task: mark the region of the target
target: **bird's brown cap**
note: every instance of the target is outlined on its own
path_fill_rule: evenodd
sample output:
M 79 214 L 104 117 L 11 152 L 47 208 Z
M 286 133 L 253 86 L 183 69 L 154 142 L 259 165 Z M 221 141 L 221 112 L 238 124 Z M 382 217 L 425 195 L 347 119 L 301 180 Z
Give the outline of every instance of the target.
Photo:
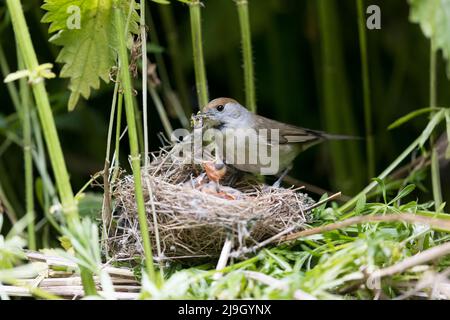
M 235 100 L 230 98 L 224 97 L 220 97 L 222 98 L 217 98 L 209 102 L 205 108 L 204 107 L 203 111 L 207 111 L 211 109 L 215 109 L 216 107 L 220 105 L 224 105 L 224 106 L 228 103 L 233 103 L 240 104 Z

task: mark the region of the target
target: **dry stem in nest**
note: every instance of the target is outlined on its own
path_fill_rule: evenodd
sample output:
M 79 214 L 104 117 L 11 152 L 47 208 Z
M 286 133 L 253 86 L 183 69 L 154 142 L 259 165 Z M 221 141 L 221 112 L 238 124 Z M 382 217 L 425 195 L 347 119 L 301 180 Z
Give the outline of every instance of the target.
M 209 180 L 201 166 L 195 165 L 186 159 L 175 157 L 175 150 L 167 148 L 151 154 L 152 160 L 149 166 L 143 171 L 142 178 L 149 227 L 156 260 L 168 260 L 193 258 L 197 261 L 202 258 L 217 258 L 227 237 L 231 238 L 233 242 L 232 255 L 239 256 L 262 246 L 266 240 L 279 234 L 303 229 L 309 220 L 308 209 L 314 204 L 313 200 L 296 189 L 275 188 L 244 177 L 239 178 L 236 172 L 227 173 L 220 186 Z M 112 257 L 118 261 L 129 260 L 143 256 L 143 251 L 139 231 L 133 176 L 124 176 L 117 184 L 114 189 L 115 208 L 113 216 L 114 231 L 108 241 Z

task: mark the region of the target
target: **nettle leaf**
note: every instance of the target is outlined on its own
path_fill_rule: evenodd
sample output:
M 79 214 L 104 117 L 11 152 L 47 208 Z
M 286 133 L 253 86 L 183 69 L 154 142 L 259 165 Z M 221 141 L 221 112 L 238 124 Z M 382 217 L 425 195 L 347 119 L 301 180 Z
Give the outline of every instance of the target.
M 118 31 L 114 22 L 113 0 L 46 0 L 42 7 L 47 11 L 42 20 L 45 24 L 50 22 L 49 33 L 58 32 L 49 40 L 53 43 L 62 47 L 56 61 L 64 64 L 60 74 L 61 78 L 70 78 L 69 87 L 71 94 L 68 105 L 69 110 L 73 110 L 81 96 L 88 100 L 92 89 L 99 89 L 101 79 L 108 84 L 110 80 L 109 74 L 116 61 L 116 55 L 118 44 L 117 35 Z M 139 17 L 136 11 L 136 3 L 132 1 L 133 7 L 130 11 L 130 0 L 120 0 L 120 6 L 125 17 L 130 18 L 129 30 L 130 34 L 137 34 L 139 30 L 138 23 Z
M 410 20 L 415 23 L 419 23 L 423 32 L 426 37 L 431 39 L 436 49 L 442 50 L 444 56 L 447 61 L 447 75 L 450 79 L 450 0 L 409 0 L 411 8 L 410 15 Z

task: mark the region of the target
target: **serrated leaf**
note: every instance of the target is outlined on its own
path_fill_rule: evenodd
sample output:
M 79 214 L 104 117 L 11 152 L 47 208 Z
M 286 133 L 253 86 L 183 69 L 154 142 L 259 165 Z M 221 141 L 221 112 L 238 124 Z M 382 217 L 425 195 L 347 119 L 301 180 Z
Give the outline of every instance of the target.
M 427 38 L 431 39 L 436 49 L 442 50 L 444 58 L 447 60 L 447 75 L 450 79 L 450 0 L 409 0 L 411 8 L 410 15 L 410 22 L 419 23 L 424 34 Z
M 50 23 L 49 32 L 58 32 L 49 40 L 53 43 L 63 47 L 55 61 L 64 64 L 59 77 L 70 78 L 69 87 L 71 94 L 68 105 L 69 110 L 73 110 L 81 96 L 88 100 L 92 89 L 99 89 L 101 79 L 106 83 L 110 82 L 109 75 L 111 67 L 115 65 L 117 48 L 117 29 L 114 22 L 113 11 L 113 0 L 94 0 L 90 1 L 76 0 L 46 0 L 42 8 L 48 12 L 43 17 L 42 22 Z M 134 7 L 130 19 L 129 32 L 138 34 L 138 25 L 139 17 Z M 130 0 L 119 0 L 124 15 L 128 17 Z

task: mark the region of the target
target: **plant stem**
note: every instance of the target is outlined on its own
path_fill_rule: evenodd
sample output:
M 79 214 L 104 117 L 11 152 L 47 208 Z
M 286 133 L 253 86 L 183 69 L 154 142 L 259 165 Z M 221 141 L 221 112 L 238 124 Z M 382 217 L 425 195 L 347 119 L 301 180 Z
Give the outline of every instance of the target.
M 315 1 L 318 7 L 319 24 L 321 39 L 321 61 L 322 76 L 321 80 L 323 100 L 321 116 L 323 120 L 327 131 L 333 133 L 342 133 L 353 134 L 356 130 L 356 126 L 349 96 L 349 88 L 346 73 L 344 54 L 344 50 L 341 43 L 341 27 L 337 7 L 337 2 L 332 0 Z M 365 179 L 360 173 L 364 171 L 363 165 L 359 149 L 357 143 L 343 142 L 336 141 L 330 143 L 330 155 L 332 162 L 333 187 L 340 190 L 346 194 L 351 194 L 359 190 Z
M 25 175 L 25 197 L 26 213 L 28 225 L 27 227 L 28 237 L 28 248 L 31 250 L 36 250 L 35 219 L 33 188 L 33 167 L 32 148 L 31 121 L 31 99 L 29 87 L 26 82 L 26 79 L 22 78 L 20 81 L 20 94 L 22 110 L 21 109 L 22 118 L 23 140 L 24 167 Z M 19 54 L 19 69 L 23 69 L 23 61 Z
M 67 218 L 69 227 L 75 229 L 74 226 L 79 220 L 77 204 L 74 198 L 69 178 L 56 128 L 44 82 L 32 83 L 32 88 L 47 147 L 62 204 L 63 212 Z M 11 16 L 14 32 L 21 56 L 25 65 L 28 70 L 35 70 L 39 65 L 33 46 L 20 1 L 16 0 L 7 0 L 7 5 Z M 85 291 L 90 294 L 96 294 L 95 286 L 92 286 L 93 280 L 91 272 L 80 266 L 81 275 L 84 279 Z
M 158 93 L 155 87 L 150 83 L 148 83 L 148 91 L 150 92 L 152 99 L 153 103 L 154 103 L 161 121 L 162 123 L 167 137 L 170 138 L 171 135 L 173 131 L 173 129 L 171 125 L 165 109 Z
M 4 190 L 3 189 L 1 181 L 0 182 L 0 200 L 5 209 L 5 213 L 9 220 L 10 220 L 11 224 L 15 224 L 18 221 L 16 212 L 15 212 L 14 208 L 11 204 Z
M 102 231 L 102 241 L 105 250 L 105 254 L 108 255 L 108 247 L 107 242 L 112 214 L 111 203 L 112 199 L 111 198 L 109 172 L 110 174 L 110 157 L 111 147 L 112 133 L 114 122 L 117 98 L 118 94 L 119 86 L 118 76 L 117 76 L 114 88 L 113 97 L 111 107 L 109 123 L 108 127 L 106 148 L 105 161 L 103 171 L 103 175 L 104 191 L 102 209 L 102 222 L 103 226 Z
M 193 53 L 194 64 L 196 83 L 196 89 L 198 100 L 199 107 L 201 111 L 206 106 L 209 101 L 206 74 L 205 66 L 204 62 L 202 41 L 201 18 L 201 4 L 200 0 L 191 0 L 189 3 L 191 30 Z
M 170 55 L 173 68 L 175 86 L 181 100 L 181 103 L 187 115 L 192 114 L 192 108 L 190 104 L 189 93 L 186 83 L 186 78 L 184 69 L 182 63 L 183 60 L 181 55 L 182 51 L 180 47 L 178 33 L 176 28 L 175 21 L 172 10 L 173 6 L 167 5 L 159 5 L 158 7 L 167 40 L 169 57 Z
M 114 8 L 115 20 L 118 30 L 118 34 L 120 68 L 121 82 L 124 92 L 126 117 L 128 126 L 128 133 L 130 146 L 131 160 L 135 186 L 135 197 L 137 206 L 138 216 L 145 257 L 146 271 L 151 280 L 155 281 L 155 275 L 152 250 L 150 240 L 144 201 L 141 175 L 140 158 L 138 146 L 137 132 L 135 118 L 131 81 L 129 70 L 128 54 L 124 31 L 124 23 L 122 13 L 118 5 L 118 1 L 116 0 Z
M 111 183 L 113 183 L 117 177 L 119 173 L 120 163 L 120 148 L 121 126 L 122 112 L 123 98 L 123 94 L 119 93 L 117 112 L 116 129 L 115 137 L 114 166 L 114 171 L 112 177 Z
M 97 295 L 97 292 L 94 279 L 90 270 L 84 267 L 80 267 L 80 274 L 82 282 L 83 287 L 85 292 L 85 296 L 92 296 Z
M 431 170 L 432 186 L 434 202 L 435 210 L 437 211 L 441 205 L 443 200 L 442 199 L 439 162 L 439 158 L 436 146 L 435 145 L 435 137 L 432 133 L 430 137 L 431 153 Z M 437 107 L 437 89 L 436 82 L 437 84 L 436 63 L 436 52 L 433 41 L 431 41 L 430 50 L 430 103 L 429 107 Z M 435 113 L 434 111 L 430 116 L 432 117 Z
M 63 154 L 58 136 L 50 105 L 44 82 L 40 82 L 32 84 L 32 88 L 35 98 L 39 115 L 42 125 L 43 131 L 55 176 L 64 212 L 67 216 L 69 222 L 72 223 L 78 220 L 78 212 L 76 203 L 74 199 L 68 173 L 66 167 Z M 8 8 L 11 16 L 15 34 L 26 68 L 30 70 L 35 70 L 39 65 L 30 37 L 21 5 L 20 1 L 14 0 L 7 0 Z
M 15 86 L 13 82 L 7 82 L 6 85 L 8 92 L 17 112 L 19 111 L 20 102 L 19 95 Z M 1 42 L 0 43 L 0 67 L 2 72 L 3 78 L 7 76 L 10 72 L 10 70 Z
M 254 79 L 254 71 L 253 60 L 250 25 L 248 6 L 248 0 L 236 0 L 237 10 L 238 11 L 241 34 L 242 49 L 242 53 L 244 65 L 245 95 L 246 93 L 246 104 L 247 108 L 253 112 L 256 112 L 256 99 Z
M 139 108 L 138 100 L 134 93 L 132 97 L 133 101 L 134 109 L 136 126 L 137 128 L 138 144 L 140 152 L 144 153 L 144 141 L 143 126 L 143 122 L 141 110 Z
M 420 144 L 421 136 L 420 136 L 409 146 L 376 178 L 385 179 L 407 156 Z M 353 198 L 340 207 L 339 210 L 343 213 L 357 203 L 358 199 L 361 195 L 366 194 L 371 191 L 379 184 L 375 180 L 367 186 L 359 193 Z
M 367 46 L 366 31 L 364 11 L 364 0 L 356 0 L 357 3 L 359 34 L 360 50 L 362 69 L 363 97 L 364 95 L 364 116 L 365 120 L 366 142 L 366 154 L 368 166 L 368 180 L 375 176 L 375 153 L 373 132 L 371 114 L 372 116 L 370 83 L 369 72 Z
M 184 128 L 189 128 L 190 124 L 185 111 L 181 102 L 177 94 L 173 89 L 170 80 L 162 52 L 157 52 L 153 55 L 155 55 L 158 73 L 161 79 L 162 89 L 165 98 L 175 113 L 178 119 Z M 154 22 L 150 11 L 147 5 L 147 16 L 149 21 L 150 31 L 149 30 L 150 37 L 150 41 L 157 46 L 160 46 L 160 43 Z
M 145 19 L 146 6 L 145 5 L 145 0 L 140 0 L 140 27 L 141 43 L 142 65 L 142 98 L 143 120 L 144 148 L 144 165 L 147 169 L 149 156 L 147 155 L 149 154 L 148 137 L 148 118 L 147 89 L 146 91 L 147 85 L 148 76 L 147 74 L 148 70 L 147 47 L 147 39 Z

